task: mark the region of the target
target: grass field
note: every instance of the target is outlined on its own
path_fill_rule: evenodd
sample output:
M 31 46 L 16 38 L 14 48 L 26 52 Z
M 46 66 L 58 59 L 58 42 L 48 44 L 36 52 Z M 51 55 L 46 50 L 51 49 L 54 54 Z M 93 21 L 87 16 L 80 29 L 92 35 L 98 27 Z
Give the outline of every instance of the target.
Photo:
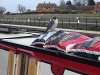
M 3 15 L 5 19 L 6 18 L 33 18 L 31 19 L 36 18 L 40 18 L 38 17 L 43 18 L 52 18 L 53 16 L 57 16 L 59 18 L 77 18 L 75 17 L 84 18 L 100 18 L 100 14 L 99 13 L 97 14 L 30 14 L 24 15 L 26 14 L 20 15 Z

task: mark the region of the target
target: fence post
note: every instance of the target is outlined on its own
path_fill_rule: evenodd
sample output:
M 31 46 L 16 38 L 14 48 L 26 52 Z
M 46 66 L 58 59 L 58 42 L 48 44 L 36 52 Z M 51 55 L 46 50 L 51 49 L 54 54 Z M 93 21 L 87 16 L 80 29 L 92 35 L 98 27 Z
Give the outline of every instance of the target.
M 39 27 L 40 25 L 40 17 L 39 19 Z
M 30 19 L 30 27 L 31 25 L 31 17 Z
M 9 18 L 7 18 L 7 24 L 9 24 Z
M 5 21 L 5 17 L 4 19 L 4 23 L 7 23 Z
M 22 19 L 22 26 L 23 24 L 23 17 Z
M 3 22 L 3 17 L 2 19 L 2 24 Z
M 87 29 L 87 17 L 86 19 L 86 31 Z
M 12 17 L 12 21 L 11 24 L 14 24 L 14 19 Z
M 12 20 L 11 24 L 13 24 L 13 17 Z
M 3 19 L 3 24 L 4 22 L 4 17 Z
M 78 28 L 78 20 L 80 19 L 77 19 L 77 30 Z M 75 26 L 75 28 L 76 28 L 76 27 Z
M 7 18 L 5 18 L 5 22 L 7 25 Z
M 10 25 L 11 23 L 11 17 L 10 19 Z
M 69 19 L 69 30 L 70 28 L 70 17 Z
M 7 23 L 7 17 L 6 19 L 6 25 Z
M 1 22 L 1 17 L 0 19 L 0 24 Z
M 45 26 L 45 17 L 44 19 L 44 28 Z
M 3 22 L 3 17 L 2 19 L 2 24 Z
M 7 17 L 7 22 L 6 22 L 8 25 L 8 19 Z
M 27 17 L 26 19 L 26 26 L 27 24 Z
M 35 17 L 34 19 L 34 27 L 35 25 Z
M 4 19 L 4 24 L 5 22 L 5 17 Z
M 97 18 L 96 21 L 96 32 L 98 27 L 97 26 Z
M 2 17 L 0 20 L 1 20 L 0 23 L 2 23 Z
M 11 25 L 12 23 L 12 17 L 10 23 Z
M 63 27 L 63 18 L 62 20 L 62 29 Z
M 19 26 L 20 24 L 20 17 L 19 19 Z

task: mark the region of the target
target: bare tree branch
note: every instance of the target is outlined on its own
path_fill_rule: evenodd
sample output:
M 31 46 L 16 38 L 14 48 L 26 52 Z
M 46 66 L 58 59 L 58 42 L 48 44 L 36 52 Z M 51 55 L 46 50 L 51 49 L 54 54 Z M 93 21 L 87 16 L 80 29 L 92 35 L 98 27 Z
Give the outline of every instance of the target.
M 17 7 L 18 12 L 23 13 L 26 11 L 26 7 L 21 5 L 22 4 L 18 4 Z
M 75 5 L 79 5 L 80 7 L 80 5 L 84 6 L 87 5 L 88 1 L 89 0 L 73 0 L 73 2 Z
M 4 7 L 0 7 L 0 12 L 4 13 L 5 11 L 6 13 L 6 9 Z
M 60 0 L 60 7 L 59 5 L 60 9 L 64 10 L 66 8 L 66 4 L 64 0 Z

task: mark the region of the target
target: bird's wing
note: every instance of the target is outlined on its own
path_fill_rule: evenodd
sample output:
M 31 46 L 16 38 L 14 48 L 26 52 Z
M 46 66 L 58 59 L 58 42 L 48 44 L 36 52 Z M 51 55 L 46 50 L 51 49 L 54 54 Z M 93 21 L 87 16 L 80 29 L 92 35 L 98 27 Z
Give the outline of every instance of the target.
M 45 33 L 53 26 L 54 22 L 54 20 L 51 20 L 48 24 L 47 28 L 44 33 Z

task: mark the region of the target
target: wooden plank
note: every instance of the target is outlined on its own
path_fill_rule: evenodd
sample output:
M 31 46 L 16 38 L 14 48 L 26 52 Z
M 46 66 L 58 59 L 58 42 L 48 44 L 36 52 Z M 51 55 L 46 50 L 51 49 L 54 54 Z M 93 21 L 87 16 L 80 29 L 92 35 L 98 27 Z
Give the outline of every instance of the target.
M 17 60 L 17 54 L 14 54 L 14 58 L 13 69 L 13 75 L 16 75 L 16 70 L 17 62 L 16 58 Z
M 17 54 L 19 55 L 18 60 L 17 69 L 17 73 L 15 74 L 20 75 L 21 75 L 21 70 L 23 61 L 21 60 L 23 60 L 22 56 L 24 55 L 25 57 L 25 65 L 23 65 L 25 69 L 24 70 L 23 72 L 25 72 L 22 74 L 27 75 L 28 73 L 28 68 L 29 60 L 29 56 L 24 54 L 20 53 L 21 54 Z
M 28 67 L 29 61 L 29 56 L 28 55 L 24 55 L 26 56 L 25 68 L 24 75 L 27 75 L 28 71 Z
M 11 51 L 9 51 L 8 64 L 7 75 L 12 75 L 13 74 L 13 70 L 14 58 L 14 53 Z
M 18 64 L 17 67 L 18 65 L 17 71 L 17 75 L 20 75 L 21 67 L 22 55 L 22 53 L 17 54 L 19 55 L 18 60 Z
M 18 63 L 18 59 L 19 55 L 17 54 L 15 54 L 14 63 L 14 73 L 12 74 L 17 75 Z
M 29 62 L 28 75 L 37 75 L 37 62 L 36 58 L 34 58 L 30 57 Z

